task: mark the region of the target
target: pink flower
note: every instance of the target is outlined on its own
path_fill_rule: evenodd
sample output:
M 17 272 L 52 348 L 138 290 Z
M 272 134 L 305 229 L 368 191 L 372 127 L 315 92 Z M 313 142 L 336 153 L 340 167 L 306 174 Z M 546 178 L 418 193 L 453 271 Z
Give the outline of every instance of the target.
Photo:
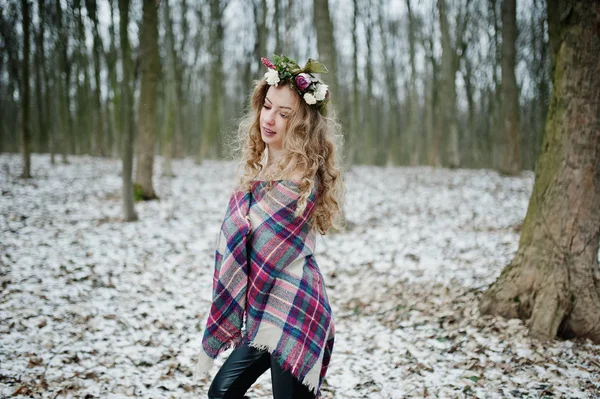
M 270 61 L 264 57 L 261 57 L 261 61 L 267 68 L 272 69 L 276 69 L 274 64 Z
M 311 79 L 309 75 L 305 73 L 301 73 L 296 76 L 295 81 L 295 85 L 302 91 L 304 91 L 312 83 Z

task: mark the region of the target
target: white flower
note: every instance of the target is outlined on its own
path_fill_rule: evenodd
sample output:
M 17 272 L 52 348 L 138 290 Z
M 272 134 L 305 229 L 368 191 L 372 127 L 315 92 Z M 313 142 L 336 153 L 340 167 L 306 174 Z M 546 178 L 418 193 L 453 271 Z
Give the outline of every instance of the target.
M 314 96 L 317 101 L 321 101 L 325 99 L 328 89 L 328 85 L 322 84 L 318 84 L 316 87 L 315 94 Z
M 279 76 L 277 71 L 273 69 L 269 69 L 268 72 L 265 73 L 264 77 L 268 84 L 270 85 L 274 85 L 277 87 L 280 80 Z
M 305 101 L 308 105 L 311 105 L 316 104 L 317 101 L 315 97 L 310 93 L 305 93 L 303 97 Z

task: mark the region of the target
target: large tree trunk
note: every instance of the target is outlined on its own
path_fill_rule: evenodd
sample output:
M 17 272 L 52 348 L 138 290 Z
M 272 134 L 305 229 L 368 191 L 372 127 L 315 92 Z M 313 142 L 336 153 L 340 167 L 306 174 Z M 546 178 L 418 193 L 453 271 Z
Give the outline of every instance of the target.
M 503 109 L 504 145 L 503 165 L 502 169 L 504 173 L 515 175 L 519 173 L 521 168 L 520 153 L 520 147 L 518 130 L 519 122 L 519 97 L 515 73 L 516 54 L 516 50 L 515 46 L 517 34 L 516 19 L 516 0 L 504 0 L 502 4 L 502 75 Z
M 132 180 L 133 156 L 134 126 L 133 119 L 134 116 L 132 111 L 133 107 L 132 78 L 133 77 L 132 64 L 130 53 L 130 45 L 128 35 L 129 11 L 129 0 L 118 0 L 120 18 L 119 27 L 121 49 L 123 70 L 123 76 L 121 85 L 122 135 L 123 142 L 122 165 L 122 179 L 123 185 L 122 189 L 124 218 L 125 221 L 133 221 L 137 220 L 137 215 L 134 208 L 133 187 Z
M 552 49 L 557 49 L 552 93 L 542 150 L 537 167 L 535 182 L 516 255 L 484 296 L 480 305 L 483 313 L 530 319 L 530 335 L 546 340 L 556 336 L 589 338 L 600 344 L 600 271 L 598 261 L 600 230 L 600 123 L 600 36 L 597 29 L 600 23 L 600 3 L 594 0 L 552 2 L 548 0 L 549 22 L 556 34 L 550 37 Z M 550 18 L 552 3 L 558 8 L 560 18 Z
M 158 5 L 155 0 L 144 0 L 143 7 L 143 19 L 140 40 L 141 86 L 138 115 L 139 119 L 139 128 L 140 148 L 136 171 L 136 182 L 140 187 L 143 199 L 148 200 L 156 198 L 152 182 L 153 173 L 156 125 L 157 86 L 160 69 L 160 63 L 158 47 Z
M 24 42 L 23 47 L 22 76 L 22 81 L 20 90 L 21 102 L 21 149 L 23 162 L 21 178 L 30 178 L 30 154 L 29 109 L 30 86 L 29 81 L 29 64 L 30 42 L 30 9 L 29 0 L 22 0 L 21 3 L 23 19 L 22 18 L 23 34 L 23 38 Z

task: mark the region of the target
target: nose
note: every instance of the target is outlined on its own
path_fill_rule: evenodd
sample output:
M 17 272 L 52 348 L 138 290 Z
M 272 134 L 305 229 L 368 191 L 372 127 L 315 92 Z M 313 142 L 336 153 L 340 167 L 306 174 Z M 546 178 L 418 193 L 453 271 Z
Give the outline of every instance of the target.
M 269 109 L 271 110 L 265 110 L 267 111 L 265 117 L 265 122 L 270 125 L 273 125 L 275 121 L 273 109 Z

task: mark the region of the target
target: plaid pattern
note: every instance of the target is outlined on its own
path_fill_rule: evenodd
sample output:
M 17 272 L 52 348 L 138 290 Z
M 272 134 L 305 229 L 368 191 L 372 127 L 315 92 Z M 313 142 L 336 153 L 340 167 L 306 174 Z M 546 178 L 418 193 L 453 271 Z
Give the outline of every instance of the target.
M 265 181 L 254 181 L 250 192 L 236 192 L 232 195 L 222 228 L 217 249 L 213 282 L 213 299 L 203 339 L 204 359 L 209 361 L 231 345 L 236 347 L 245 342 L 275 354 L 283 368 L 289 370 L 293 375 L 319 395 L 319 390 L 327 370 L 334 342 L 334 328 L 331 310 L 325 290 L 325 284 L 313 255 L 315 244 L 315 234 L 308 221 L 316 206 L 316 189 L 311 193 L 302 216 L 298 217 L 294 215 L 299 194 L 297 183 L 285 180 L 276 180 L 269 190 Z M 245 316 L 245 333 L 241 332 Z

